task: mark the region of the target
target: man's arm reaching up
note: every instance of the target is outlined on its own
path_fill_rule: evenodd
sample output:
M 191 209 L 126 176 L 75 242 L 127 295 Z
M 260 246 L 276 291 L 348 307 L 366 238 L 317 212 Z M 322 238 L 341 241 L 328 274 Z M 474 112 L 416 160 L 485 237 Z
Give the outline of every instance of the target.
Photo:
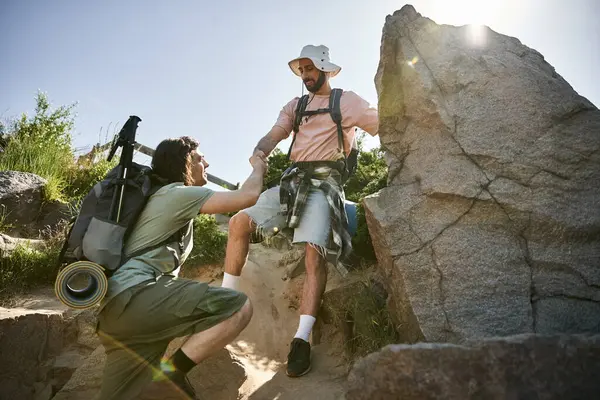
M 253 168 L 253 172 L 238 190 L 229 192 L 217 192 L 210 197 L 200 209 L 200 213 L 208 214 L 212 214 L 234 212 L 254 205 L 262 191 L 263 181 L 267 169 L 266 158 L 280 141 L 285 139 L 290 135 L 281 126 L 275 125 L 265 136 L 261 138 L 257 144 L 249 161 Z
M 267 165 L 264 156 L 258 155 L 254 155 L 249 159 L 253 169 L 251 174 L 238 190 L 228 192 L 224 191 L 215 192 L 203 205 L 200 210 L 200 213 L 207 214 L 218 214 L 238 211 L 251 206 L 255 204 L 262 191 L 263 180 L 267 170 Z
M 289 135 L 281 126 L 275 125 L 265 136 L 260 139 L 253 151 L 253 157 L 261 152 L 262 152 L 263 156 L 267 157 L 277 145 L 280 142 L 288 137 Z

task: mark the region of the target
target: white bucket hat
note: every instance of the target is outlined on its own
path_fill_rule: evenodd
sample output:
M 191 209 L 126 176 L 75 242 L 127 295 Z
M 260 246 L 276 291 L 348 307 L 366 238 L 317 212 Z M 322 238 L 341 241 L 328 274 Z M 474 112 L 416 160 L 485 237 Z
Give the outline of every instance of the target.
M 316 46 L 312 45 L 305 45 L 301 51 L 300 56 L 290 61 L 288 64 L 291 69 L 297 76 L 301 76 L 299 69 L 299 60 L 305 58 L 310 59 L 319 70 L 330 73 L 330 78 L 335 76 L 341 71 L 341 67 L 335 64 L 330 61 L 329 48 L 323 45 Z

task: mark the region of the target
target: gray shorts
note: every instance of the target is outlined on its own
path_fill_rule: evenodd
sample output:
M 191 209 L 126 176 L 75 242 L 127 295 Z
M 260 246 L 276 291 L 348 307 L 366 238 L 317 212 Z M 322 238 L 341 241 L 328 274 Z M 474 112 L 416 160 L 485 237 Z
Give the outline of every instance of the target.
M 329 248 L 331 226 L 329 205 L 325 195 L 321 190 L 311 187 L 310 192 L 298 225 L 293 232 L 293 243 L 310 243 L 325 249 Z M 257 225 L 258 229 L 264 237 L 268 238 L 282 231 L 285 227 L 286 217 L 281 214 L 279 192 L 279 185 L 263 192 L 255 205 L 243 210 Z

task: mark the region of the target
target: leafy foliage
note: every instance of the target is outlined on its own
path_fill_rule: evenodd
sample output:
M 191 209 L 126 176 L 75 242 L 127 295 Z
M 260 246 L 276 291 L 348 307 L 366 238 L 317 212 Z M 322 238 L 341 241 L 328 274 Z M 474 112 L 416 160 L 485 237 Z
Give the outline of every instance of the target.
M 70 202 L 80 200 L 86 195 L 95 183 L 103 177 L 110 168 L 115 165 L 116 161 L 110 163 L 106 161 L 76 163 L 71 141 L 71 133 L 74 127 L 74 105 L 52 108 L 46 94 L 38 93 L 35 99 L 36 104 L 34 115 L 29 117 L 25 113 L 0 124 L 0 170 L 9 170 L 33 173 L 46 179 L 47 183 L 43 190 L 44 200 Z M 65 228 L 51 234 L 44 251 L 33 250 L 25 246 L 19 246 L 15 250 L 0 255 L 0 295 L 7 291 L 9 287 L 13 290 L 23 289 L 41 283 L 51 283 L 56 277 L 56 260 L 64 239 Z M 6 221 L 7 210 L 0 209 L 0 230 L 7 228 Z
M 345 185 L 345 193 L 348 200 L 355 202 L 361 202 L 363 198 L 378 191 L 387 185 L 387 166 L 383 157 L 383 152 L 379 146 L 368 151 L 363 151 L 362 141 L 359 141 L 359 150 L 361 150 L 359 154 L 357 168 L 354 174 L 348 180 Z
M 13 170 L 34 173 L 48 180 L 48 187 L 46 193 L 50 200 L 62 199 L 62 192 L 69 182 L 68 175 L 74 156 L 71 147 L 71 131 L 73 127 L 72 106 L 62 106 L 54 110 L 50 110 L 50 104 L 45 94 L 39 92 L 36 98 L 35 116 L 29 118 L 25 113 L 18 118 L 2 126 L 4 141 L 3 151 L 0 155 L 0 170 Z
M 200 214 L 194 219 L 194 234 L 193 238 L 194 246 L 192 252 L 188 258 L 189 262 L 197 264 L 208 264 L 220 262 L 224 259 L 228 235 L 224 232 L 220 231 L 214 215 Z
M 73 200 L 82 200 L 88 193 L 96 183 L 103 179 L 108 172 L 118 164 L 118 158 L 113 158 L 110 162 L 103 158 L 95 162 L 86 161 L 73 167 L 70 172 L 70 185 L 65 188 L 64 191 L 68 197 Z
M 45 178 L 48 182 L 44 189 L 45 200 L 52 201 L 56 200 L 63 201 L 80 199 L 87 194 L 94 184 L 111 168 L 116 165 L 116 161 L 107 162 L 105 159 L 95 163 L 89 162 L 81 164 L 76 163 L 71 141 L 71 133 L 74 127 L 74 105 L 64 106 L 52 109 L 46 93 L 37 93 L 36 100 L 35 114 L 29 118 L 25 113 L 5 124 L 0 123 L 0 170 L 9 170 L 33 173 Z
M 363 137 L 359 137 L 358 147 L 361 151 L 359 154 L 357 168 L 354 175 L 348 179 L 345 186 L 346 198 L 349 200 L 357 203 L 357 231 L 352 241 L 355 254 L 361 258 L 368 260 L 374 261 L 376 258 L 368 228 L 366 221 L 365 213 L 362 201 L 366 196 L 377 192 L 387 185 L 388 172 L 382 149 L 379 146 L 368 151 L 362 151 L 362 141 Z
M 269 156 L 268 161 L 268 169 L 264 179 L 263 191 L 267 189 L 267 185 L 270 183 L 278 184 L 279 179 L 283 173 L 289 166 L 291 164 L 287 158 L 287 154 L 282 152 L 279 148 L 275 148 Z

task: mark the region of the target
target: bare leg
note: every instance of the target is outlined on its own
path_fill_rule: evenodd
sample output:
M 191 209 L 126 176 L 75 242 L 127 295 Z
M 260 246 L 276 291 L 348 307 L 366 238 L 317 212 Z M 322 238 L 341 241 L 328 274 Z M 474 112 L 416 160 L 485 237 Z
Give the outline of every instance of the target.
M 324 258 L 319 254 L 318 250 L 307 243 L 305 255 L 306 277 L 303 288 L 303 294 L 301 302 L 300 311 L 300 315 L 310 315 L 316 318 L 327 281 L 327 272 Z
M 249 238 L 255 227 L 254 223 L 247 214 L 243 212 L 239 212 L 231 218 L 229 222 L 229 228 L 226 255 L 224 263 L 224 269 L 229 275 L 240 276 L 244 265 L 246 261 L 249 249 Z
M 239 334 L 248 324 L 251 319 L 253 313 L 253 309 L 249 298 L 241 309 L 226 320 L 204 331 L 191 335 L 181 347 L 182 350 L 193 362 L 198 363 L 220 350 L 236 338 Z
M 319 310 L 322 296 L 326 287 L 327 275 L 325 260 L 319 253 L 319 251 L 307 243 L 305 255 L 306 275 L 303 288 L 303 292 L 300 309 L 300 319 L 298 329 L 290 346 L 290 351 L 288 355 L 286 374 L 291 377 L 297 377 L 302 376 L 309 372 L 311 367 L 310 357 L 311 349 L 309 340 L 313 325 Z

